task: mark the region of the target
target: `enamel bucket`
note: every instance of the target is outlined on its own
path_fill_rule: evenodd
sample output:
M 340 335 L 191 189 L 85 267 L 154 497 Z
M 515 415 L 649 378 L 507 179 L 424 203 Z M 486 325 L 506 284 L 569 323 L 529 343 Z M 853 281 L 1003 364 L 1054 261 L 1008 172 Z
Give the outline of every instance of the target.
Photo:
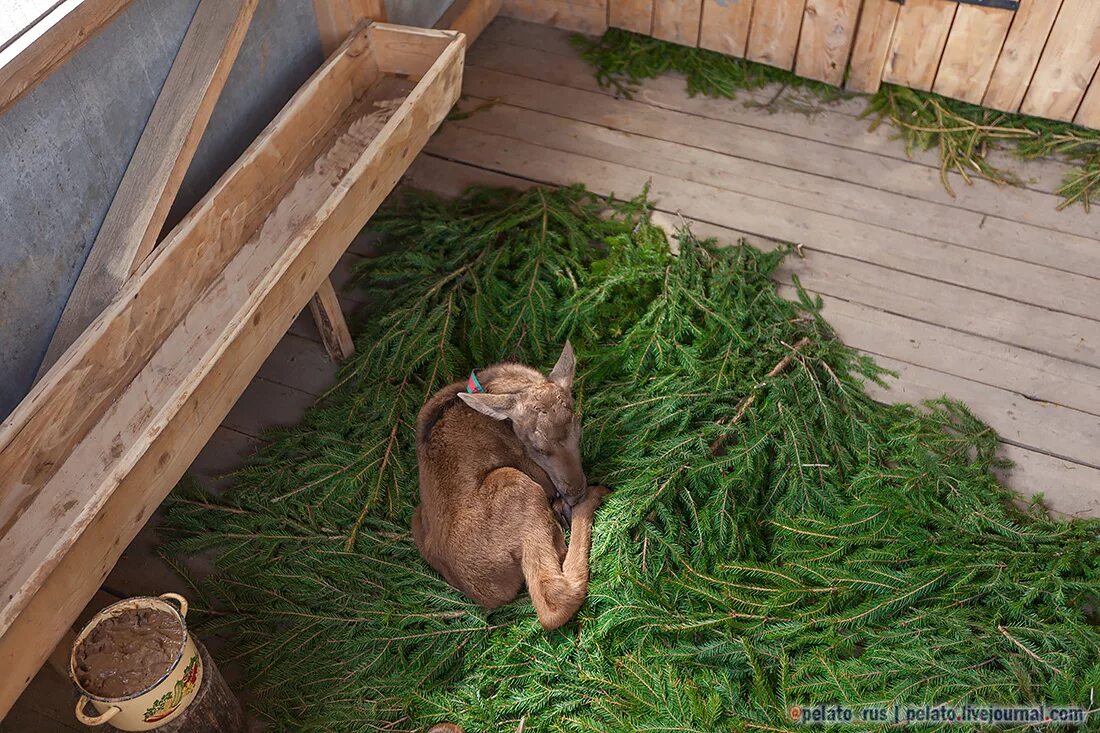
M 81 694 L 76 706 L 76 717 L 82 723 L 91 726 L 107 723 L 118 729 L 128 731 L 145 731 L 154 729 L 179 716 L 191 702 L 202 683 L 203 671 L 200 655 L 186 627 L 185 618 L 188 607 L 186 599 L 175 593 L 167 593 L 157 597 L 139 597 L 123 600 L 106 608 L 95 616 L 77 636 L 70 658 L 70 675 Z M 153 609 L 167 612 L 178 620 L 184 630 L 185 642 L 179 655 L 159 680 L 143 690 L 123 698 L 105 698 L 90 693 L 81 686 L 76 673 L 76 653 L 82 642 L 98 625 L 107 619 L 135 609 Z M 90 715 L 87 709 L 89 702 L 98 714 Z M 170 600 L 179 604 L 179 608 L 172 604 Z

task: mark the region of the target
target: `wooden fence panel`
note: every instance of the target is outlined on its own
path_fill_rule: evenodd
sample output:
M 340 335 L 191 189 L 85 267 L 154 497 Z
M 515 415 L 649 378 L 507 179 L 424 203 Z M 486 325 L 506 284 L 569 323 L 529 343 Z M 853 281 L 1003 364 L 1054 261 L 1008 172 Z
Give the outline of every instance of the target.
M 650 35 L 652 31 L 653 14 L 654 10 L 653 4 L 655 0 L 609 0 L 609 23 L 611 27 L 619 28 L 646 35 Z
M 1016 12 L 1008 36 L 998 59 L 987 90 L 982 101 L 984 106 L 1005 111 L 1015 112 L 1019 110 L 1062 4 L 1062 0 L 1021 0 L 1020 8 Z
M 871 93 L 877 92 L 880 86 L 899 10 L 901 6 L 892 0 L 865 0 L 859 23 L 857 35 L 854 44 L 846 88 L 850 90 Z
M 807 0 L 803 18 L 795 68 L 795 73 L 801 76 L 839 86 L 843 80 L 856 30 L 861 0 Z
M 883 81 L 927 91 L 932 88 L 939 60 L 942 55 L 957 7 L 957 3 L 940 0 L 909 0 L 900 9 L 884 71 Z
M 1074 120 L 1075 124 L 1096 129 L 1100 129 L 1100 82 L 1096 81 L 1100 78 L 1100 72 L 1094 79 L 1087 92 Z
M 702 0 L 654 0 L 653 13 L 652 34 L 655 38 L 693 47 L 698 45 L 702 7 Z
M 1021 0 L 1017 11 L 942 0 L 751 0 L 504 0 L 501 14 L 593 34 L 602 32 L 610 25 L 688 46 L 696 46 L 796 72 L 799 76 L 874 94 L 884 81 L 1001 110 L 1066 121 L 1100 130 L 1100 77 L 1100 22 L 1100 0 Z
M 1009 32 L 1014 13 L 1006 9 L 968 5 L 960 5 L 957 10 L 937 73 L 933 90 L 940 94 L 979 105 L 985 94 L 1001 49 Z
M 1052 31 L 1020 110 L 1026 114 L 1067 121 L 1073 121 L 1100 62 L 1100 3 L 1095 0 L 1065 0 Z
M 700 47 L 720 52 L 729 55 L 742 58 L 746 55 L 749 30 L 752 14 L 753 0 L 704 0 L 702 10 L 701 29 L 699 43 Z
M 751 60 L 788 70 L 793 68 L 803 14 L 806 0 L 760 0 L 754 7 L 748 43 L 747 57 Z

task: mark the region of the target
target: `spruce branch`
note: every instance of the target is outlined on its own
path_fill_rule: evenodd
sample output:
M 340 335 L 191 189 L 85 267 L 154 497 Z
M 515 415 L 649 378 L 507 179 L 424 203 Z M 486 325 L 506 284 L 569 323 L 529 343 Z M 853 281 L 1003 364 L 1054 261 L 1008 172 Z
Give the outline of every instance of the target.
M 773 379 L 786 370 L 798 351 L 810 343 L 809 337 L 804 337 L 791 348 L 791 352 L 782 358 L 766 375 L 768 379 Z M 759 391 L 748 396 L 741 401 L 733 418 L 729 423 L 730 427 L 737 424 L 746 412 L 756 401 Z M 712 456 L 718 455 L 723 449 L 730 433 L 724 432 L 710 444 L 710 452 Z M 716 424 L 723 424 L 721 418 Z M 764 384 L 758 386 L 762 388 Z
M 998 465 L 996 436 L 959 403 L 940 399 L 921 406 L 879 404 L 866 395 L 865 383 L 888 375 L 833 337 L 816 301 L 801 291 L 795 303 L 778 296 L 772 278 L 788 251 L 761 252 L 743 243 L 719 246 L 684 232 L 674 257 L 645 197 L 615 202 L 572 188 L 527 190 L 475 189 L 453 202 L 415 194 L 390 203 L 371 221 L 382 236 L 383 253 L 361 265 L 362 287 L 371 303 L 370 318 L 357 324 L 357 354 L 343 366 L 336 385 L 295 426 L 274 431 L 227 491 L 214 495 L 184 484 L 169 498 L 160 532 L 172 557 L 211 556 L 215 572 L 197 580 L 202 599 L 194 615 L 200 629 L 229 635 L 260 714 L 273 731 L 420 732 L 443 720 L 473 731 L 515 727 L 561 732 L 639 730 L 717 731 L 790 729 L 789 705 L 845 701 L 879 703 L 1087 704 L 1100 679 L 1096 589 L 1100 584 L 1100 521 L 1055 522 L 1038 507 L 1018 510 L 991 470 Z M 588 600 L 573 623 L 554 633 L 543 633 L 525 597 L 487 613 L 446 584 L 420 557 L 408 529 L 418 496 L 413 424 L 426 393 L 477 368 L 510 356 L 547 369 L 566 337 L 573 342 L 580 367 L 574 390 L 583 415 L 586 473 L 616 489 L 598 513 L 592 539 Z
M 1017 639 L 1011 635 L 1004 626 L 998 624 L 997 628 L 1004 636 L 1033 659 L 1059 675 L 1063 674 L 1062 670 L 1052 665 L 1047 662 Z

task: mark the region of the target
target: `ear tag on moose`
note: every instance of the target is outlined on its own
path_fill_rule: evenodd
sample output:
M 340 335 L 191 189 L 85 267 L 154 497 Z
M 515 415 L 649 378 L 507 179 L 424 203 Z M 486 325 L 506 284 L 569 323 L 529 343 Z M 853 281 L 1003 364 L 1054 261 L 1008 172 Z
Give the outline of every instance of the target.
M 475 371 L 471 371 L 470 375 L 467 381 L 466 391 L 471 394 L 484 393 L 484 389 L 478 380 Z

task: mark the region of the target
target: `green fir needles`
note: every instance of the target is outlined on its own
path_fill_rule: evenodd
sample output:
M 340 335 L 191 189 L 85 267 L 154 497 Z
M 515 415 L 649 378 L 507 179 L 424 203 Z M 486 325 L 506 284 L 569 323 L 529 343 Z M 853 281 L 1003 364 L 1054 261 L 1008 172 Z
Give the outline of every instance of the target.
M 892 125 L 910 154 L 916 150 L 939 150 L 942 183 L 953 194 L 948 173 L 959 173 L 968 184 L 974 175 L 1000 183 L 1019 183 L 1013 175 L 989 163 L 987 152 L 1000 145 L 1010 144 L 1020 158 L 1060 157 L 1072 165 L 1057 193 L 1064 198 L 1060 208 L 1079 202 L 1088 210 L 1092 201 L 1100 192 L 1100 132 L 1066 123 L 995 111 L 931 93 L 885 83 L 877 93 L 868 97 L 865 115 L 873 118 L 873 126 L 886 122 Z M 672 71 L 684 75 L 689 93 L 731 98 L 739 91 L 759 89 L 770 84 L 803 90 L 820 102 L 861 95 L 845 93 L 835 87 L 799 77 L 791 72 L 701 49 L 683 46 L 618 29 L 611 29 L 598 39 L 575 35 L 573 42 L 592 66 L 601 85 L 614 89 L 618 94 L 629 96 L 641 81 Z M 805 102 L 794 102 L 797 108 L 813 111 Z
M 377 216 L 389 253 L 367 262 L 362 275 L 374 302 L 338 384 L 297 426 L 277 432 L 224 496 L 177 490 L 166 523 L 171 554 L 213 553 L 217 571 L 199 586 L 217 612 L 206 617 L 208 629 L 232 631 L 261 715 L 281 731 L 422 731 L 435 722 L 455 721 L 471 732 L 513 730 L 524 715 L 529 731 L 794 731 L 786 710 L 795 703 L 1090 703 L 1100 682 L 1100 632 L 1090 614 L 1100 582 L 1100 521 L 1054 522 L 1036 505 L 1020 511 L 994 476 L 996 436 L 956 402 L 886 406 L 866 396 L 863 382 L 887 376 L 836 339 L 808 295 L 793 303 L 778 296 L 772 280 L 786 253 L 681 238 L 677 257 L 647 217 L 647 201 L 605 202 L 577 187 L 558 190 L 475 190 L 453 203 L 415 195 Z M 510 356 L 547 368 L 566 337 L 577 347 L 586 470 L 615 490 L 596 517 L 589 599 L 575 620 L 555 633 L 542 632 L 526 599 L 487 615 L 445 584 L 418 557 L 407 528 L 418 497 L 413 428 L 418 406 L 433 390 L 475 368 Z

